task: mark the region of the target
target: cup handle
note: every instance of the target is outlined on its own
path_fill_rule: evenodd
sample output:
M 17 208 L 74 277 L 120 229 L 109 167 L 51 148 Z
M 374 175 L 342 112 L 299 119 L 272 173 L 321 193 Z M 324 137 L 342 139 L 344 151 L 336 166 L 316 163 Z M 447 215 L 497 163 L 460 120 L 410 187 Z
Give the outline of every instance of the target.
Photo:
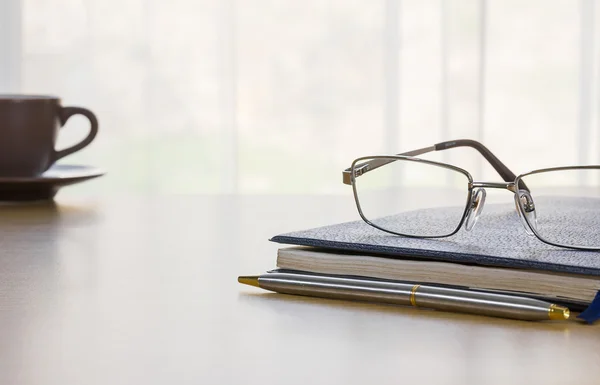
M 80 114 L 86 117 L 90 122 L 90 131 L 86 138 L 85 138 L 80 142 L 68 148 L 58 151 L 54 151 L 52 162 L 78 151 L 90 144 L 94 139 L 98 131 L 98 122 L 96 116 L 90 111 L 84 108 L 76 107 L 61 107 L 59 118 L 61 127 L 65 125 L 68 119 L 74 115 Z

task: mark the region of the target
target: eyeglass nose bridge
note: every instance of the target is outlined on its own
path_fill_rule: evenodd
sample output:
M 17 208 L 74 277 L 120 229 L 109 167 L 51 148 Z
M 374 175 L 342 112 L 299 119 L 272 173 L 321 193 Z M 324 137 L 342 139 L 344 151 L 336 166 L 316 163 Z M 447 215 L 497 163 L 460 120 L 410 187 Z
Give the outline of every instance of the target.
M 470 189 L 481 188 L 486 188 L 505 189 L 515 193 L 517 189 L 514 182 L 473 182 L 469 184 Z
M 521 222 L 527 234 L 531 236 L 535 235 L 532 228 L 537 228 L 537 216 L 534 203 L 528 189 L 518 189 L 514 182 L 472 182 L 469 186 L 471 189 L 478 188 L 480 189 L 472 196 L 475 198 L 477 193 L 484 188 L 490 188 L 505 189 L 514 193 L 515 206 Z M 467 218 L 465 226 L 467 230 L 471 230 L 475 223 L 474 222 L 469 227 L 469 218 L 474 208 L 470 208 L 469 214 L 467 214 Z

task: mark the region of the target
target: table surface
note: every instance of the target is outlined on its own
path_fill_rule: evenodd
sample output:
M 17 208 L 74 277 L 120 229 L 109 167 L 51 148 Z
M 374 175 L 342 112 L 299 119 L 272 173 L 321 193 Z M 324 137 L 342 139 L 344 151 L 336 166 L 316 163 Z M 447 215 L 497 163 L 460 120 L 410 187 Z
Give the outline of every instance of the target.
M 289 296 L 266 292 L 236 283 L 237 275 L 261 273 L 275 266 L 277 245 L 268 241 L 269 237 L 284 232 L 358 218 L 351 197 L 321 196 L 117 196 L 100 198 L 59 195 L 55 204 L 0 205 L 0 384 L 221 384 L 392 383 L 489 384 L 519 383 L 562 384 L 597 384 L 600 377 L 600 327 L 569 323 L 515 321 L 390 306 Z

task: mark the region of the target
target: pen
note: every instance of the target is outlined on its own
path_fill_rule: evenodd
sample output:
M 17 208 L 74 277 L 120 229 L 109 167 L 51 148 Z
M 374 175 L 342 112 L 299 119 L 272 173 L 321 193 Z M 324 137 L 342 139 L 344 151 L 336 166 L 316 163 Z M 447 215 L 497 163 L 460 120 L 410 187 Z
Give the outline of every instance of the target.
M 441 287 L 423 284 L 402 283 L 365 279 L 295 273 L 283 273 L 276 272 L 255 276 L 238 276 L 238 282 L 279 293 L 336 299 L 355 300 L 411 306 L 445 311 L 466 313 L 522 320 L 565 320 L 569 318 L 570 313 L 568 308 L 540 300 L 526 297 L 501 294 L 464 289 Z

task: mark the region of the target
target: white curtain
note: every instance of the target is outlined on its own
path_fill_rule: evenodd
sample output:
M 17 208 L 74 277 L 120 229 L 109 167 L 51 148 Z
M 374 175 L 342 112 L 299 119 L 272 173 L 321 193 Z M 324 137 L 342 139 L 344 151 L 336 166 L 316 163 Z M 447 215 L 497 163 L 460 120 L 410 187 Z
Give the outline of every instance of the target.
M 347 193 L 340 174 L 357 156 L 400 152 L 451 139 L 471 138 L 483 141 L 517 173 L 539 167 L 600 162 L 598 48 L 596 21 L 600 7 L 595 0 L 526 0 L 385 0 L 369 1 L 347 0 L 0 0 L 0 91 L 59 95 L 65 104 L 91 108 L 100 120 L 100 135 L 91 146 L 62 162 L 94 165 L 108 169 L 108 178 L 77 188 L 108 192 L 144 191 L 190 193 Z M 458 149 L 430 156 L 470 169 L 476 179 L 497 180 L 496 174 L 469 149 Z M 61 134 L 59 145 L 64 147 L 85 134 L 85 120 L 71 121 Z

